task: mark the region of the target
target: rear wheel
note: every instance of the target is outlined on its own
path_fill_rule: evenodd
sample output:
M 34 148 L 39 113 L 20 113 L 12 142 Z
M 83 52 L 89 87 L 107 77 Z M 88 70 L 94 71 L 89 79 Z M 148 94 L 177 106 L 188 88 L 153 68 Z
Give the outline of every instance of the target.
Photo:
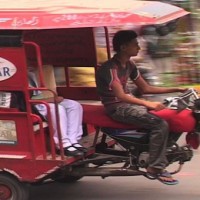
M 0 174 L 0 200 L 28 200 L 29 196 L 29 190 L 28 185 L 19 181 L 14 177 L 13 177 L 8 174 Z

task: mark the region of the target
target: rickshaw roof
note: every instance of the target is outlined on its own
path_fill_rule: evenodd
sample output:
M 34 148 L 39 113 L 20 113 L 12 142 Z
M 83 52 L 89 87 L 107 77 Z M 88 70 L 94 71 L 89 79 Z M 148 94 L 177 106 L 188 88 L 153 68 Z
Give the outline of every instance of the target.
M 18 30 L 33 29 L 44 29 L 67 28 L 90 27 L 133 25 L 139 25 L 162 24 L 175 19 L 179 18 L 188 14 L 188 12 L 183 9 L 176 6 L 156 1 L 116 0 L 51 0 L 6 0 L 0 0 L 0 29 L 14 29 Z

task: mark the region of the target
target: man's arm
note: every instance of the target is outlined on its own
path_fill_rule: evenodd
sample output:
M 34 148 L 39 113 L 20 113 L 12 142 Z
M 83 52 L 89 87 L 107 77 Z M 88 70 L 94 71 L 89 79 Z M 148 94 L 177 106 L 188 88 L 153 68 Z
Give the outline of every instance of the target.
M 55 101 L 58 103 L 62 102 L 64 99 L 63 97 L 59 96 L 58 95 L 54 101 L 54 97 L 48 98 L 39 99 L 42 100 L 48 103 L 55 103 Z
M 165 108 L 165 104 L 164 106 L 161 102 L 153 102 L 142 99 L 140 99 L 136 97 L 129 94 L 126 94 L 123 89 L 121 85 L 118 81 L 115 81 L 113 82 L 111 87 L 116 97 L 122 101 L 127 103 L 141 105 L 147 107 L 149 109 L 157 110 L 161 110 Z
M 144 94 L 161 94 L 166 93 L 181 92 L 185 92 L 188 88 L 172 87 L 158 87 L 149 85 L 143 78 L 141 75 L 133 82 L 137 85 L 137 86 L 140 91 Z

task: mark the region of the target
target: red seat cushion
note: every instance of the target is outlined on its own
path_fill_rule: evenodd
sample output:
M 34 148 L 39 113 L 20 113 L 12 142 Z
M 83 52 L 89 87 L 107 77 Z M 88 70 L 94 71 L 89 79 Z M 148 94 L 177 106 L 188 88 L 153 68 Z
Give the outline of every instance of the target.
M 102 127 L 116 128 L 127 129 L 134 129 L 137 127 L 135 126 L 118 122 L 113 120 L 109 117 L 106 115 L 104 107 L 101 105 L 87 105 L 83 104 L 82 107 L 83 105 L 83 122 L 87 124 L 91 124 L 95 126 Z
M 157 111 L 152 111 L 152 113 L 166 120 L 168 123 L 171 131 L 176 132 L 191 132 L 194 130 L 195 124 L 196 123 L 191 110 L 184 110 L 180 112 L 175 111 L 177 110 L 163 109 L 165 110 Z M 106 115 L 103 105 L 88 105 L 82 104 L 84 112 L 83 117 L 83 122 L 87 124 L 89 124 L 100 127 L 120 128 L 123 129 L 134 129 L 137 127 L 134 125 L 126 124 L 115 121 Z

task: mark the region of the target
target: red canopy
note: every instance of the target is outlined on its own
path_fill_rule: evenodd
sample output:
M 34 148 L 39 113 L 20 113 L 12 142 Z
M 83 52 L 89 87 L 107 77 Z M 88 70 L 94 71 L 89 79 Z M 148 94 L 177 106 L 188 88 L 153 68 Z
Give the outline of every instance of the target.
M 0 0 L 0 29 L 43 29 L 66 28 L 87 27 L 133 25 L 161 24 L 181 17 L 188 14 L 188 12 L 178 7 L 168 4 L 160 2 L 152 1 L 121 0 L 120 0 Z

